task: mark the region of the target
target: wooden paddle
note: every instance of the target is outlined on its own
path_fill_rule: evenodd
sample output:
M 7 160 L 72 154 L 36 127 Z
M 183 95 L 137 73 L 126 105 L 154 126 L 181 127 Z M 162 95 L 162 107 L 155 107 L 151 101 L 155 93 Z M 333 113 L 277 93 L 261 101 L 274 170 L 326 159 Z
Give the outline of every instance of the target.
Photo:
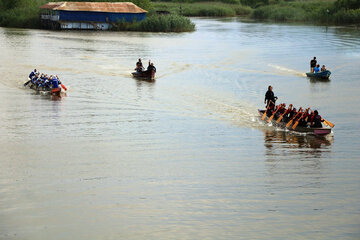
M 304 114 L 308 112 L 309 108 L 305 110 L 301 116 L 294 124 L 292 128 L 294 131 L 296 129 L 297 125 L 298 125 L 300 120 L 303 118 Z
M 295 118 L 301 113 L 303 112 L 301 112 L 302 108 L 300 108 L 298 113 L 287 123 L 286 127 L 289 128 Z
M 291 107 L 292 109 L 292 106 L 290 106 L 289 107 L 286 111 L 285 109 L 285 112 L 281 115 L 280 116 L 277 120 L 276 122 L 279 123 L 281 121 L 285 114 L 289 113 L 287 112 L 289 109 Z
M 335 126 L 334 124 L 324 119 L 323 118 L 324 123 L 328 125 L 332 128 Z
M 279 105 L 276 110 L 273 114 L 268 120 L 268 122 L 269 124 L 277 112 L 280 108 L 280 105 Z
M 267 111 L 269 109 L 270 105 L 270 103 L 273 101 L 269 101 L 268 105 L 261 119 L 264 120 L 265 120 Z
M 27 86 L 31 81 L 30 77 L 29 79 L 28 77 L 28 81 L 24 83 L 24 86 Z

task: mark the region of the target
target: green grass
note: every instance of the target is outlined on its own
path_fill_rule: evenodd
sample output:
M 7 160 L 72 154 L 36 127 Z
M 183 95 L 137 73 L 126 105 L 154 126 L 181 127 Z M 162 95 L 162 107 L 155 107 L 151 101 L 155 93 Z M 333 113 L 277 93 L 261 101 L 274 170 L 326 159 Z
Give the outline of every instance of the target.
M 131 23 L 127 23 L 123 21 L 118 22 L 117 26 L 113 28 L 113 30 L 130 31 L 153 32 L 189 32 L 195 30 L 195 24 L 191 22 L 189 18 L 182 16 L 173 14 L 165 15 L 155 15 L 147 17 L 144 21 Z
M 259 7 L 254 10 L 251 17 L 255 19 L 266 20 L 270 20 L 284 22 L 304 22 L 326 24 L 324 23 L 341 25 L 342 24 L 360 24 L 360 9 L 352 9 L 338 8 L 335 1 L 328 1 L 318 0 L 316 1 L 303 1 L 285 2 L 281 2 L 269 5 Z
M 219 17 L 225 17 L 243 15 L 248 15 L 253 11 L 250 7 L 239 4 L 216 2 L 204 2 L 188 3 L 166 2 L 153 2 L 154 9 L 157 11 L 168 11 L 174 14 L 180 14 L 180 5 L 182 9 L 181 13 L 182 15 L 192 17 L 196 16 Z

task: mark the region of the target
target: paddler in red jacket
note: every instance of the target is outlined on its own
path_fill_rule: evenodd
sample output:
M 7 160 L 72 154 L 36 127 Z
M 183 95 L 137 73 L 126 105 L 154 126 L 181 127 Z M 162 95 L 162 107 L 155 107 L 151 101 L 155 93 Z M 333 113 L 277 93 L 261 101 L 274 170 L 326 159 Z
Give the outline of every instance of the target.
M 324 121 L 320 115 L 319 116 L 317 109 L 316 111 L 315 109 L 314 114 L 312 117 L 310 125 L 313 128 L 321 128 L 323 127 L 321 122 L 323 122 Z

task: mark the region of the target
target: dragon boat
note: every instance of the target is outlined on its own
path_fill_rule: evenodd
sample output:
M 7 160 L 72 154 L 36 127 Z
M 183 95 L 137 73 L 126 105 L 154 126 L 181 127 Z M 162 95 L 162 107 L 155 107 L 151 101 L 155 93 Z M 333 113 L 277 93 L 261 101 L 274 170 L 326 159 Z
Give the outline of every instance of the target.
M 298 125 L 294 130 L 291 125 L 288 129 L 286 126 L 288 122 L 281 121 L 278 123 L 277 124 L 276 119 L 272 119 L 271 121 L 272 125 L 283 129 L 287 129 L 291 131 L 302 133 L 311 134 L 319 136 L 324 136 L 330 134 L 332 130 L 331 129 L 331 128 L 324 127 L 322 128 L 315 128 L 300 126 Z M 261 109 L 258 110 L 260 117 L 261 118 L 263 116 L 266 110 L 259 110 Z M 263 121 L 268 122 L 269 118 L 267 115 L 266 117 Z
M 37 85 L 34 84 L 30 81 L 31 82 L 27 82 L 31 79 L 28 78 L 28 81 L 23 85 L 27 88 L 29 88 L 33 90 L 42 95 L 57 96 L 61 97 L 61 88 L 57 88 L 53 89 L 48 87 L 44 88 L 43 87 L 37 88 Z

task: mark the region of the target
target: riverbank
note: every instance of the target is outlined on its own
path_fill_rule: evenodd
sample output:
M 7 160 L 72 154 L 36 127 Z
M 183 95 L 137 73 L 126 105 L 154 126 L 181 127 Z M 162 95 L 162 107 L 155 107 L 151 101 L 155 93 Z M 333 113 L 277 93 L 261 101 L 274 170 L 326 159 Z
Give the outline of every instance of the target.
M 290 2 L 280 1 L 258 1 L 248 2 L 245 0 L 236 1 L 235 0 L 224 2 L 199 2 L 191 3 L 169 2 L 153 2 L 154 10 L 162 12 L 166 11 L 175 14 L 175 13 L 191 17 L 197 16 L 226 17 L 241 16 L 256 20 L 269 20 L 277 22 L 298 22 L 322 24 L 341 25 L 353 24 L 360 25 L 360 3 L 354 3 L 348 0 L 334 0 L 326 1 L 322 0 L 308 1 L 294 1 Z M 244 6 L 243 2 L 249 4 Z

